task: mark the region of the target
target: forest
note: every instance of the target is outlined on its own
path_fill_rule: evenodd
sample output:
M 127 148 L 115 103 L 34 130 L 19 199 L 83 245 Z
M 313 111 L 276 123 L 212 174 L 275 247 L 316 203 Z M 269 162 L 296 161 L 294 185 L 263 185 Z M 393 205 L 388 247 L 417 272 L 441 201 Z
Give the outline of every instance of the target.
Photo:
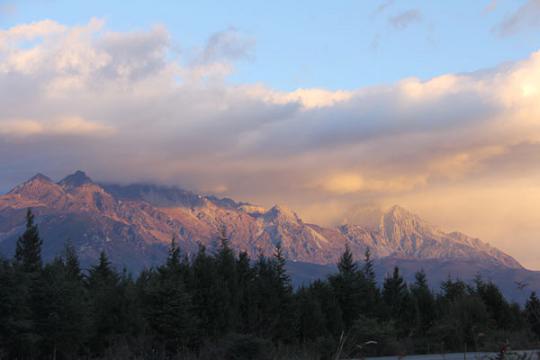
M 538 348 L 540 336 L 540 301 L 533 291 L 524 307 L 508 301 L 495 284 L 478 277 L 469 283 L 451 277 L 436 289 L 431 289 L 427 280 L 429 274 L 418 272 L 413 283 L 407 284 L 396 267 L 380 285 L 376 282 L 373 261 L 368 248 L 363 259 L 354 259 L 348 248 L 344 249 L 336 274 L 295 289 L 285 269 L 286 259 L 278 243 L 273 256 L 251 259 L 243 252 L 237 253 L 231 249 L 225 231 L 220 235 L 218 248 L 211 253 L 201 245 L 196 254 L 189 256 L 181 251 L 173 238 L 165 263 L 135 275 L 114 268 L 103 251 L 97 263 L 87 269 L 82 269 L 73 245 L 68 242 L 62 254 L 45 264 L 41 255 L 42 240 L 32 212 L 28 209 L 25 232 L 18 238 L 14 257 L 0 259 L 0 359 L 301 359 L 342 359 L 395 354 L 399 355 L 475 351 L 498 351 L 502 353 L 508 349 Z

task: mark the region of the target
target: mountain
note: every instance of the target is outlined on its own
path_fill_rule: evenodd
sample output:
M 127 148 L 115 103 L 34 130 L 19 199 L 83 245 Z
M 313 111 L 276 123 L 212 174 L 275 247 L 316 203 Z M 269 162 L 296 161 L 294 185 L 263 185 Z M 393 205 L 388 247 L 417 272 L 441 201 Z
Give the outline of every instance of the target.
M 368 247 L 380 264 L 464 264 L 463 273 L 479 272 L 485 270 L 525 270 L 515 259 L 486 243 L 458 232 L 446 233 L 429 224 L 403 208 L 396 205 L 380 215 L 378 225 L 347 224 L 337 227 L 324 227 L 304 222 L 293 210 L 277 205 L 267 209 L 251 204 L 213 196 L 204 196 L 183 189 L 147 184 L 118 185 L 97 183 L 82 171 L 77 171 L 56 183 L 44 175 L 38 174 L 0 197 L 0 251 L 11 257 L 16 239 L 24 229 L 24 212 L 30 207 L 34 210 L 44 241 L 44 257 L 51 258 L 61 251 L 66 241 L 71 241 L 79 252 L 83 265 L 93 263 L 101 250 L 106 250 L 114 264 L 136 271 L 163 261 L 173 235 L 187 254 L 195 253 L 200 243 L 211 250 L 216 248 L 219 231 L 225 226 L 233 249 L 246 251 L 253 259 L 261 253 L 271 255 L 279 242 L 287 258 L 293 263 L 325 267 L 336 262 L 348 243 L 356 258 L 361 258 Z

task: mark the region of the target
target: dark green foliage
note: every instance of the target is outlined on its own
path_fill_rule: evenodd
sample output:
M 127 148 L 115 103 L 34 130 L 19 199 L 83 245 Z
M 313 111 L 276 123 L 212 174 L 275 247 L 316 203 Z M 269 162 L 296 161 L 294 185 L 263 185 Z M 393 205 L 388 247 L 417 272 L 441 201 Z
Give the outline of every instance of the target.
M 496 323 L 498 329 L 508 329 L 513 324 L 510 306 L 496 285 L 491 282 L 484 282 L 479 277 L 476 281 L 476 292 L 480 297 L 485 305 L 488 312 L 489 312 L 490 316 Z
M 7 261 L 2 260 L 0 266 L 0 303 L 0 344 L 3 353 L 9 358 L 23 358 L 30 355 L 34 346 L 37 341 L 37 336 L 33 331 L 34 327 L 32 309 L 30 305 L 30 284 L 28 283 L 26 274 L 24 273 Z
M 193 316 L 191 298 L 185 287 L 181 267 L 179 250 L 173 239 L 166 264 L 144 275 L 143 296 L 144 316 L 151 330 L 156 336 L 155 341 L 161 343 L 166 353 L 174 353 L 187 347 L 195 334 L 196 324 L 196 318 Z
M 240 291 L 240 286 L 236 260 L 235 255 L 229 245 L 229 241 L 224 228 L 220 235 L 220 245 L 216 257 L 216 268 L 218 276 L 217 283 L 226 304 L 224 305 L 223 324 L 220 325 L 220 333 L 234 332 L 238 329 L 239 325 L 240 299 L 238 292 Z
M 393 320 L 402 336 L 412 336 L 414 328 L 410 325 L 415 323 L 415 312 L 413 300 L 411 297 L 407 286 L 397 267 L 395 267 L 393 273 L 384 280 L 382 292 L 382 298 L 385 311 L 383 315 L 383 319 L 387 320 Z
M 416 334 L 424 336 L 434 324 L 436 319 L 436 303 L 435 298 L 428 286 L 427 279 L 425 272 L 423 270 L 415 274 L 415 283 L 410 288 L 410 292 L 414 308 L 414 325 Z
M 329 281 L 335 292 L 342 314 L 343 323 L 346 330 L 350 329 L 355 319 L 359 317 L 365 300 L 365 288 L 366 282 L 363 273 L 359 269 L 353 258 L 352 254 L 347 244 L 338 264 L 338 273 L 330 277 Z
M 321 304 L 318 298 L 312 294 L 310 288 L 301 288 L 296 295 L 297 299 L 297 307 L 296 311 L 298 318 L 298 331 L 299 329 L 298 337 L 301 342 L 307 342 L 314 341 L 318 338 L 328 335 L 326 332 L 326 321 Z
M 525 306 L 525 314 L 528 322 L 531 328 L 535 335 L 540 338 L 540 301 L 537 296 L 535 292 L 532 292 Z
M 16 264 L 21 267 L 22 270 L 27 273 L 37 273 L 41 270 L 42 264 L 41 251 L 42 241 L 39 236 L 39 232 L 37 226 L 34 222 L 34 216 L 30 208 L 29 210 L 28 208 L 26 216 L 26 229 L 22 236 L 18 238 L 16 245 L 15 260 Z
M 120 277 L 117 272 L 113 269 L 105 253 L 101 252 L 98 264 L 90 269 L 87 281 L 87 288 L 89 299 L 89 306 L 91 315 L 89 333 L 91 346 L 98 353 L 102 353 L 109 347 L 117 343 L 122 335 L 124 328 L 122 320 L 123 308 L 123 293 L 120 284 Z
M 295 318 L 289 315 L 294 312 L 293 301 L 293 293 L 290 279 L 285 270 L 285 260 L 281 248 L 278 244 L 273 258 L 267 258 L 261 255 L 256 263 L 254 267 L 255 273 L 255 279 L 253 289 L 255 308 L 254 328 L 255 332 L 258 336 L 272 339 L 274 341 L 290 342 L 294 335 L 294 326 Z
M 82 284 L 76 274 L 72 274 L 63 259 L 58 258 L 45 266 L 39 280 L 33 301 L 36 305 L 34 310 L 36 331 L 40 336 L 40 346 L 43 351 L 61 356 L 70 357 L 74 356 L 83 342 L 86 331 L 85 304 L 85 296 Z
M 229 297 L 228 290 L 225 283 L 221 281 L 218 274 L 217 263 L 215 257 L 208 255 L 204 246 L 201 245 L 197 254 L 194 259 L 191 272 L 192 274 L 189 284 L 189 289 L 193 295 L 193 301 L 195 314 L 199 321 L 198 331 L 200 336 L 215 338 L 221 335 L 227 329 L 227 314 L 225 308 L 229 302 Z
M 84 277 L 74 247 L 69 243 L 61 255 L 43 267 L 41 260 L 41 241 L 31 211 L 28 211 L 26 231 L 19 239 L 15 256 L 11 261 L 0 259 L 0 359 L 97 359 L 101 358 L 130 359 L 172 359 L 189 358 L 210 359 L 347 358 L 361 358 L 366 356 L 475 350 L 495 350 L 508 341 L 516 347 L 537 346 L 540 338 L 540 300 L 533 292 L 523 310 L 518 304 L 509 304 L 495 284 L 478 279 L 471 285 L 459 280 L 447 279 L 437 294 L 430 290 L 425 272 L 418 272 L 413 283 L 408 285 L 396 267 L 380 289 L 375 278 L 374 263 L 368 248 L 360 268 L 347 245 L 340 260 L 337 273 L 324 280 L 319 280 L 295 290 L 285 269 L 286 259 L 285 252 L 278 243 L 273 257 L 260 256 L 252 263 L 246 253 L 235 254 L 223 229 L 214 252 L 209 254 L 203 246 L 190 258 L 183 254 L 173 238 L 167 259 L 162 266 L 141 272 L 135 280 L 126 271 L 119 273 L 113 268 L 104 252 Z

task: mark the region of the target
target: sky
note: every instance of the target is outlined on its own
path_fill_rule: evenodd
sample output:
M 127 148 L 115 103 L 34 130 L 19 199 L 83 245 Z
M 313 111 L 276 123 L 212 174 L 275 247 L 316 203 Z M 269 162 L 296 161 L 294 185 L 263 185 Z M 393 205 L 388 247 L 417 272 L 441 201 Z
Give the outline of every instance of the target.
M 0 1 L 0 191 L 4 192 L 39 171 L 55 179 L 81 168 L 98 181 L 130 183 L 142 181 L 167 184 L 269 206 L 277 202 L 293 208 L 306 221 L 329 225 L 361 222 L 366 210 L 400 204 L 446 230 L 459 230 L 505 250 L 528 267 L 540 270 L 540 0 L 432 1 L 230 1 L 226 6 L 217 1 L 115 1 L 66 1 L 46 0 Z

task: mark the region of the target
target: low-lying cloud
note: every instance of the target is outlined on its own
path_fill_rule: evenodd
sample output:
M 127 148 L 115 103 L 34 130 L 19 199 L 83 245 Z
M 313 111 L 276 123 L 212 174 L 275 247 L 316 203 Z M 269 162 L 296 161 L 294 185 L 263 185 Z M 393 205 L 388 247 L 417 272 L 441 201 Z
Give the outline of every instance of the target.
M 124 182 L 147 181 L 178 185 L 198 191 L 214 192 L 262 204 L 286 203 L 310 221 L 335 224 L 346 218 L 352 222 L 359 206 L 386 206 L 397 202 L 450 229 L 461 229 L 499 245 L 530 265 L 540 267 L 526 249 L 540 231 L 540 225 L 515 230 L 515 223 L 490 222 L 490 215 L 501 221 L 501 207 L 519 214 L 531 224 L 540 224 L 536 195 L 523 198 L 522 185 L 534 190 L 534 179 L 540 179 L 538 150 L 540 143 L 540 51 L 516 63 L 472 73 L 442 75 L 425 81 L 410 77 L 394 84 L 348 90 L 306 89 L 284 92 L 259 84 L 230 85 L 226 77 L 234 71 L 234 61 L 253 57 L 255 40 L 231 28 L 210 36 L 207 43 L 180 58 L 173 50 L 167 29 L 159 26 L 141 32 L 111 32 L 99 18 L 81 26 L 69 26 L 47 20 L 0 30 L 0 186 L 5 190 L 40 170 L 55 178 L 82 167 L 98 180 Z M 519 230 L 520 245 L 509 245 L 508 234 Z M 466 206 L 470 198 L 485 203 Z M 467 220 L 477 218 L 476 226 Z

